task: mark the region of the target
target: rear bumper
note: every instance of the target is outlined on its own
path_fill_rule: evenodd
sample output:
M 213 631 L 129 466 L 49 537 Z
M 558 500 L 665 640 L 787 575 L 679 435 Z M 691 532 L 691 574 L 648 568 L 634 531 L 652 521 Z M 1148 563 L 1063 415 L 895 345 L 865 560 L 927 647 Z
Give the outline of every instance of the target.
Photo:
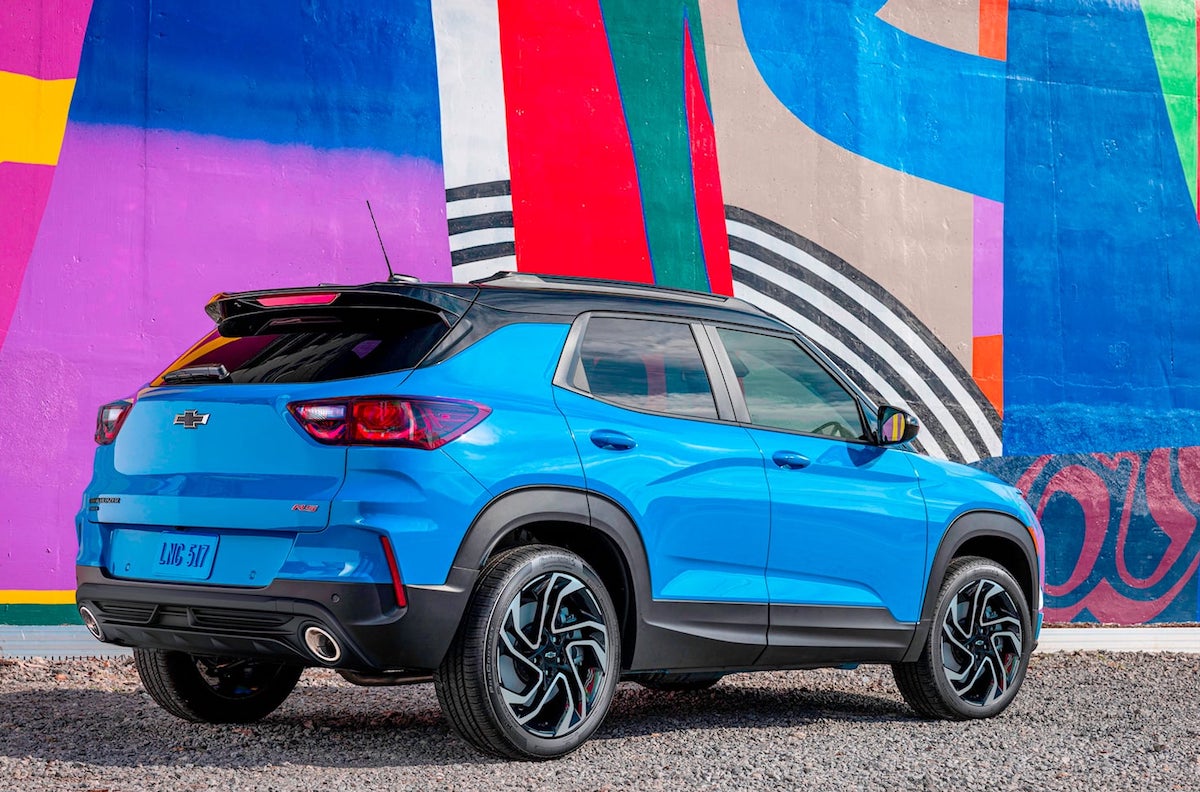
M 175 650 L 198 654 L 256 657 L 314 666 L 328 666 L 306 650 L 301 633 L 313 624 L 331 633 L 341 645 L 342 657 L 333 667 L 370 672 L 435 669 L 444 657 L 464 611 L 478 571 L 453 567 L 444 586 L 406 586 L 407 607 L 398 609 L 391 585 L 278 580 L 265 587 L 253 589 L 113 580 L 96 566 L 78 566 L 77 602 L 95 614 L 106 642 L 129 647 Z

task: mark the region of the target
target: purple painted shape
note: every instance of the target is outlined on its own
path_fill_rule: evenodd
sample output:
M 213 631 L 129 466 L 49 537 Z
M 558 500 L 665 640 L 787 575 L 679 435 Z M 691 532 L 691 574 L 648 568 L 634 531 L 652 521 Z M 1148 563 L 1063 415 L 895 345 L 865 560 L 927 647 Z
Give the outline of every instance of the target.
M 1004 204 L 977 196 L 974 199 L 974 215 L 973 230 L 974 238 L 973 261 L 973 335 L 977 337 L 1003 334 L 1003 232 Z
M 4 344 L 8 327 L 15 307 L 26 267 L 37 236 L 39 224 L 49 196 L 54 172 L 54 166 L 13 163 L 0 163 L 0 349 Z
M 64 79 L 76 77 L 86 28 L 93 0 L 5 0 L 0 9 L 0 70 L 47 79 Z
M 266 287 L 380 280 L 387 274 L 363 199 L 370 198 L 395 268 L 431 280 L 451 279 L 442 170 L 436 163 L 371 152 L 331 151 L 126 128 L 69 124 L 49 201 L 0 360 L 0 403 L 14 420 L 0 422 L 0 490 L 6 501 L 0 516 L 0 589 L 64 589 L 73 587 L 74 516 L 90 473 L 95 413 L 99 404 L 131 394 L 212 326 L 202 308 L 214 292 Z

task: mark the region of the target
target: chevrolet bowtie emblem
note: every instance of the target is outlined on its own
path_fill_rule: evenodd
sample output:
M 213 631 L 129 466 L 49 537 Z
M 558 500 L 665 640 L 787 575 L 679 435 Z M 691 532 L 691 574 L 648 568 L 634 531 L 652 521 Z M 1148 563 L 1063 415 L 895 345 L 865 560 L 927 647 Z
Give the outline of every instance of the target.
M 201 425 L 207 424 L 210 414 L 200 413 L 193 409 L 188 409 L 182 413 L 174 416 L 174 425 L 181 425 L 188 429 L 194 429 Z

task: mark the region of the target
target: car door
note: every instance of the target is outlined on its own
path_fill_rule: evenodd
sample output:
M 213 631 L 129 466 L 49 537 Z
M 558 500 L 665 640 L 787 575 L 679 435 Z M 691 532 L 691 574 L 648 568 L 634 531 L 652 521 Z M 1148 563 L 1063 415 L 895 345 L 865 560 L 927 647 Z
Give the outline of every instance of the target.
M 645 544 L 653 603 L 645 603 L 643 617 L 673 631 L 757 646 L 754 650 L 735 654 L 743 662 L 751 662 L 765 643 L 767 594 L 764 572 L 767 560 L 770 506 L 761 455 L 756 444 L 733 419 L 731 402 L 722 386 L 714 392 L 710 371 L 719 379 L 711 347 L 696 340 L 703 328 L 688 321 L 634 316 L 595 314 L 581 316 L 573 329 L 556 380 L 555 399 L 573 434 L 589 489 L 617 503 L 635 522 Z M 639 652 L 645 641 L 639 631 Z
M 907 643 L 912 623 L 917 621 L 924 588 L 927 532 L 925 504 L 908 451 L 874 445 L 861 401 L 825 361 L 794 337 L 785 334 L 720 326 L 710 332 L 730 381 L 733 403 L 762 453 L 771 496 L 771 523 L 766 578 L 771 606 L 769 644 L 773 647 L 825 647 L 835 655 L 840 648 L 869 646 L 886 654 Z M 780 651 L 768 651 L 762 661 L 779 660 Z

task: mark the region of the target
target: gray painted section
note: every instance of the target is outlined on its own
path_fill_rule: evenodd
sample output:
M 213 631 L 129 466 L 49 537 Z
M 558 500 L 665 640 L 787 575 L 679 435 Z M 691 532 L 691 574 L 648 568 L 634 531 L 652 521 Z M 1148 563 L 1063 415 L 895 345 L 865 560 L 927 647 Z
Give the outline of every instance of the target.
M 1045 628 L 1042 632 L 1037 653 L 1065 651 L 1154 652 L 1175 652 L 1200 653 L 1200 627 L 1106 627 L 1102 628 Z M 96 641 L 81 625 L 43 627 L 39 626 L 0 626 L 0 657 L 11 659 L 42 657 L 53 659 L 126 657 L 132 654 L 131 650 Z

